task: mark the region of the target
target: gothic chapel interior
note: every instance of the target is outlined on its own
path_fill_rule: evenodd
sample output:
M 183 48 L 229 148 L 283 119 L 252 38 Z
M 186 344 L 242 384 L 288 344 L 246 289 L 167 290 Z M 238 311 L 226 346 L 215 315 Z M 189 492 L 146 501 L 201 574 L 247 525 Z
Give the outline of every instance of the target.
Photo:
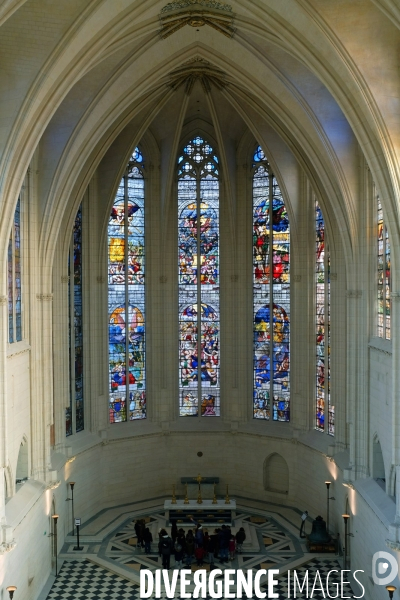
M 0 372 L 0 598 L 8 598 L 7 586 L 16 585 L 15 600 L 38 600 L 55 567 L 55 558 L 72 547 L 71 491 L 74 495 L 74 516 L 80 518 L 83 544 L 102 544 L 102 525 L 111 536 L 113 519 L 161 505 L 173 495 L 195 499 L 197 491 L 184 478 L 204 477 L 203 497 L 213 498 L 212 479 L 218 498 L 228 496 L 259 514 L 265 509 L 290 513 L 297 528 L 303 510 L 327 520 L 327 480 L 331 481 L 329 529 L 346 549 L 351 570 L 364 569 L 365 598 L 387 599 L 387 590 L 372 580 L 372 556 L 379 551 L 389 552 L 400 565 L 400 8 L 395 0 L 194 0 L 3 0 L 0 7 L 0 314 L 1 323 Z M 351 536 L 345 537 L 343 514 L 348 514 Z

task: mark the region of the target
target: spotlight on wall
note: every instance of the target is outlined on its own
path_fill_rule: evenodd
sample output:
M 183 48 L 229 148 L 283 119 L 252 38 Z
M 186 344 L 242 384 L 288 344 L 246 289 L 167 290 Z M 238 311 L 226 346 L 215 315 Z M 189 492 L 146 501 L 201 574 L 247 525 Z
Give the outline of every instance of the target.
M 8 586 L 5 590 L 9 592 L 9 598 L 12 600 L 14 596 L 14 592 L 18 589 L 17 588 L 16 586 Z
M 394 591 L 396 591 L 397 588 L 395 586 L 389 585 L 385 587 L 386 588 L 389 594 L 389 598 L 392 599 L 393 599 L 393 595 Z

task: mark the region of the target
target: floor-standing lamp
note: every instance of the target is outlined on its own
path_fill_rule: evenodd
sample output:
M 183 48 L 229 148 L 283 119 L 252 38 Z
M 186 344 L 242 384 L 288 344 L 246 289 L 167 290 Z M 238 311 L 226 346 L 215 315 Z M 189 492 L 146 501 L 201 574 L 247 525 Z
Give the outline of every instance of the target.
M 347 568 L 347 548 L 348 540 L 347 542 L 348 537 L 354 537 L 352 533 L 348 533 L 348 523 L 350 516 L 349 514 L 343 514 L 342 516 L 344 520 L 345 530 L 345 536 L 344 557 L 344 567 L 345 571 Z
M 389 585 L 387 587 L 386 585 L 387 592 L 388 590 L 390 600 L 394 599 L 393 598 L 393 594 L 395 590 L 396 591 L 397 588 L 395 586 Z
M 69 482 L 69 483 L 71 490 L 71 498 L 67 497 L 66 501 L 71 501 L 72 503 L 72 531 L 73 537 L 75 534 L 75 528 L 74 509 L 74 490 L 75 482 Z
M 325 482 L 327 489 L 327 531 L 329 535 L 329 501 L 331 500 L 335 500 L 335 498 L 329 496 L 329 489 L 332 482 L 330 481 L 325 481 Z
M 58 514 L 54 514 L 56 515 L 52 515 L 52 517 L 54 524 L 54 536 L 55 556 L 55 575 L 57 578 L 57 566 L 58 568 L 57 561 L 57 549 L 58 551 L 57 542 L 57 524 L 59 516 Z
M 14 596 L 14 592 L 18 589 L 17 588 L 16 586 L 8 586 L 5 590 L 9 592 L 9 598 L 12 600 Z

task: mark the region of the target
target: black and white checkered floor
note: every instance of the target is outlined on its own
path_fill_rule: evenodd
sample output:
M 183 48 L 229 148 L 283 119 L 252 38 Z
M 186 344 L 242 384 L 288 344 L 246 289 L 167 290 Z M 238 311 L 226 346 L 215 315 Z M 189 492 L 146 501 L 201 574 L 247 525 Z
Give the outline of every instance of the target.
M 65 561 L 54 584 L 47 598 L 49 600 L 130 600 L 139 597 L 139 590 L 138 586 L 87 560 L 81 561 Z
M 65 561 L 46 600 L 136 600 L 140 598 L 138 586 L 87 560 L 81 561 L 72 560 Z M 278 577 L 279 584 L 275 590 L 279 592 L 279 600 L 286 600 L 290 597 L 295 597 L 300 600 L 311 597 L 315 600 L 320 600 L 329 597 L 326 586 L 326 577 L 329 571 L 339 571 L 330 576 L 329 583 L 329 592 L 332 597 L 353 597 L 350 585 L 344 584 L 342 593 L 340 587 L 340 564 L 334 560 L 313 559 L 296 570 L 298 579 L 302 585 L 308 570 L 308 591 L 304 587 L 302 592 L 297 591 L 295 596 L 293 586 L 293 572 L 291 573 L 289 597 L 288 574 Z M 336 585 L 339 584 L 339 595 L 337 596 Z M 325 589 L 321 591 L 321 581 Z M 318 570 L 320 579 L 315 575 Z

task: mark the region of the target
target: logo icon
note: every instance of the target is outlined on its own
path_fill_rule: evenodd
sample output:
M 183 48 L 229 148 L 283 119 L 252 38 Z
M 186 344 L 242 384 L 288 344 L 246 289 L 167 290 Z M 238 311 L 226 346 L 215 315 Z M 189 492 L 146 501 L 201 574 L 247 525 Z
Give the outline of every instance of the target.
M 398 573 L 398 565 L 396 560 L 390 553 L 382 551 L 374 553 L 372 560 L 372 577 L 375 584 L 380 585 L 387 585 L 394 581 Z

